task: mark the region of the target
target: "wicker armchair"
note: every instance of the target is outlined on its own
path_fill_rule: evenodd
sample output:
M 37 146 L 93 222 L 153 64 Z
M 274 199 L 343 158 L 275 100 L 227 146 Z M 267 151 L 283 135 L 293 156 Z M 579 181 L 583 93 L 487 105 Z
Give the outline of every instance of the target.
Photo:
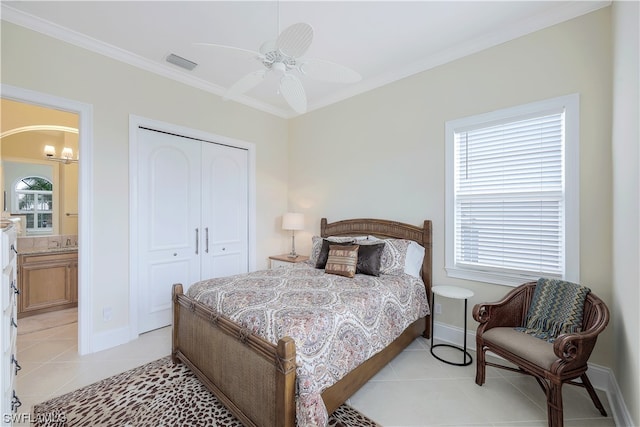
M 586 374 L 588 368 L 587 362 L 596 342 L 598 334 L 604 330 L 609 320 L 609 310 L 602 300 L 592 293 L 587 295 L 584 307 L 582 331 L 578 333 L 562 334 L 552 343 L 531 336 L 515 330 L 515 326 L 522 326 L 534 293 L 536 282 L 530 282 L 513 289 L 500 302 L 477 304 L 473 310 L 473 318 L 480 323 L 476 334 L 477 350 L 476 384 L 484 385 L 486 365 L 534 376 L 546 395 L 547 401 L 548 425 L 552 427 L 563 427 L 562 385 L 566 383 L 586 388 L 595 406 L 603 416 L 608 416 Z M 499 356 L 519 367 L 514 368 L 485 361 L 487 350 Z M 581 382 L 573 381 L 579 377 Z

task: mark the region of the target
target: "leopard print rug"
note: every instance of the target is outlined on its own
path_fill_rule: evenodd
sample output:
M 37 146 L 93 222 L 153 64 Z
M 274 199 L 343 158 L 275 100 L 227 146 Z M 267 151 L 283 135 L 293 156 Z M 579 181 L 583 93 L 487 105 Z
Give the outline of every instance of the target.
M 116 427 L 134 427 L 145 426 L 162 427 L 190 426 L 197 427 L 243 427 L 242 423 L 217 400 L 184 364 L 172 364 L 169 356 L 156 361 L 103 380 L 91 385 L 34 406 L 33 413 L 35 421 L 34 425 L 40 427 L 112 426 Z M 343 405 L 330 416 L 329 427 L 381 427 L 374 422 L 347 405 Z

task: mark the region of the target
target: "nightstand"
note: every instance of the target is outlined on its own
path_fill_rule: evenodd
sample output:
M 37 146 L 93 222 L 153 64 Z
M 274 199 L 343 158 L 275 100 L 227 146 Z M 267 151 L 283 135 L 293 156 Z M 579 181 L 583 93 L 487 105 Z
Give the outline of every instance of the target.
M 467 366 L 471 364 L 473 359 L 467 349 L 467 300 L 475 295 L 471 290 L 456 286 L 434 286 L 432 289 L 432 296 L 431 307 L 435 307 L 435 295 L 453 299 L 464 299 L 464 310 L 463 315 L 464 319 L 463 340 L 463 347 L 451 344 L 434 344 L 434 313 L 431 314 L 431 342 L 430 351 L 433 356 L 437 359 L 448 364 L 458 366 Z M 449 347 L 458 350 L 462 352 L 462 361 L 459 363 L 445 359 L 435 354 L 434 349 L 437 347 Z
M 286 253 L 281 255 L 275 255 L 269 257 L 270 263 L 270 269 L 277 268 L 282 268 L 280 267 L 290 268 L 296 264 L 302 262 L 306 261 L 310 258 L 307 256 L 298 255 L 296 258 L 290 258 Z

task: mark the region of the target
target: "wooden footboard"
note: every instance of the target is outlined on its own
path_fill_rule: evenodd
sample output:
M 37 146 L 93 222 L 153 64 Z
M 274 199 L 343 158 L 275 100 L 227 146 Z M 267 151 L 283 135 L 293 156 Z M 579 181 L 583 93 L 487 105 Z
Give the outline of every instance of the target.
M 173 288 L 173 302 L 174 310 L 172 356 L 174 363 L 180 361 L 186 364 L 226 407 L 230 409 L 246 427 L 294 427 L 296 423 L 296 352 L 294 340 L 286 336 L 274 345 L 255 335 L 226 318 L 213 314 L 209 308 L 183 295 L 183 286 L 177 283 Z M 322 393 L 322 397 L 329 413 L 336 409 L 418 336 L 430 337 L 430 324 L 428 316 L 414 322 L 393 342 Z M 431 300 L 431 271 L 432 267 L 431 222 L 427 220 L 422 228 L 391 221 L 367 219 L 339 221 L 330 224 L 323 218 L 321 222 L 321 236 L 373 234 L 381 236 L 415 240 L 426 249 L 421 273 L 425 286 L 427 301 Z
M 175 284 L 173 288 L 174 314 L 172 356 L 174 363 L 182 360 L 215 395 L 228 408 L 247 426 L 256 426 L 265 427 L 272 426 L 295 427 L 295 344 L 291 338 L 285 337 L 276 346 L 252 334 L 227 319 L 213 315 L 211 311 L 203 305 L 193 301 L 183 294 L 182 284 Z
M 273 427 L 292 427 L 296 426 L 295 401 L 295 363 L 296 351 L 293 339 L 286 337 L 280 340 L 276 346 L 248 332 L 228 319 L 216 316 L 205 306 L 184 296 L 182 284 L 174 284 L 173 289 L 174 313 L 172 353 L 173 363 L 184 362 L 211 391 L 247 426 Z M 414 322 L 392 343 L 321 394 L 329 413 L 333 412 L 417 337 L 423 334 L 428 323 L 424 317 Z

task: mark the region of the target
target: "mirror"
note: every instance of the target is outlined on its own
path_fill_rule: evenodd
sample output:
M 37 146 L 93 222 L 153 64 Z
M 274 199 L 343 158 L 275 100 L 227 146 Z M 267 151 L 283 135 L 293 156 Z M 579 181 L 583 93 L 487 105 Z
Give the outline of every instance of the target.
M 22 224 L 23 236 L 60 235 L 78 235 L 78 164 L 73 162 L 61 162 L 44 155 L 45 146 L 52 146 L 57 153 L 62 153 L 64 148 L 70 148 L 76 157 L 78 152 L 78 116 L 75 114 L 10 100 L 2 98 L 2 125 L 0 136 L 0 187 L 3 193 L 1 212 L 3 216 L 19 216 L 23 218 Z M 47 182 L 51 185 L 48 191 Z

